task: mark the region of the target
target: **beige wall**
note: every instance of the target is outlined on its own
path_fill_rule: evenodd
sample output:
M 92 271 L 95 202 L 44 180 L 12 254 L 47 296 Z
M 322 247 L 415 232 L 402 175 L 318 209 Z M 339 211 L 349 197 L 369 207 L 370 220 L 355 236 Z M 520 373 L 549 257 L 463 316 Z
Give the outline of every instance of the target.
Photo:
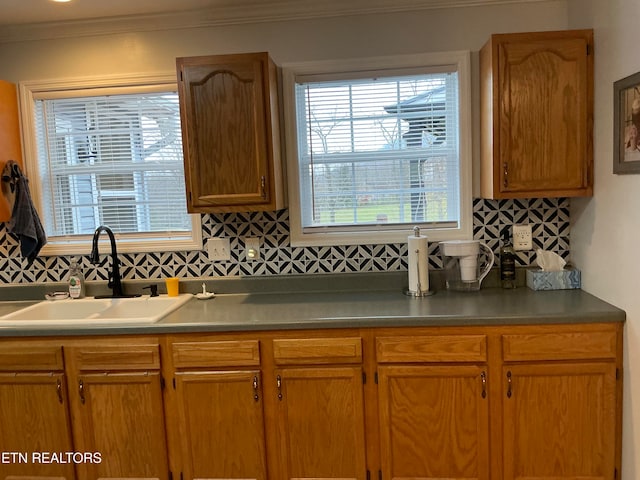
M 595 38 L 595 101 L 594 136 L 595 189 L 593 198 L 572 201 L 572 215 L 571 245 L 573 258 L 583 271 L 583 288 L 588 291 L 626 310 L 625 342 L 623 426 L 623 457 L 622 480 L 640 478 L 640 291 L 638 287 L 640 271 L 640 175 L 616 175 L 612 174 L 613 148 L 613 82 L 640 71 L 640 2 L 636 0 L 569 0 L 570 27 L 593 27 Z

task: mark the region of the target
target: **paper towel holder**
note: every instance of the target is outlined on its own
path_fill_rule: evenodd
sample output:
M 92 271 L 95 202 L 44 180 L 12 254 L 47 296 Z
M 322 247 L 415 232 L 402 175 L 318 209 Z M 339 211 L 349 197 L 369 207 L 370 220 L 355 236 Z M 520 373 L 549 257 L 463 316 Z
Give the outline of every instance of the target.
M 430 289 L 426 290 L 422 290 L 420 283 L 420 271 L 419 250 L 415 250 L 416 258 L 416 269 L 418 281 L 417 288 L 415 292 L 410 290 L 409 288 L 405 289 L 403 293 L 407 296 L 410 296 L 415 298 L 419 298 L 433 295 L 436 291 Z M 420 230 L 418 226 L 414 227 L 415 236 L 418 237 L 420 233 Z

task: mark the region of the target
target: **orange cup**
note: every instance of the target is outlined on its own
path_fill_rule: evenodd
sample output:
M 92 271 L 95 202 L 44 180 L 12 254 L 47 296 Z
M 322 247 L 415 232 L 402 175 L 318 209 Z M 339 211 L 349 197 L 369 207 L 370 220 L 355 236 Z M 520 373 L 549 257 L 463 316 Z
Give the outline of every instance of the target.
M 173 277 L 169 278 L 165 279 L 165 280 L 167 291 L 168 296 L 172 297 L 180 295 L 179 294 L 179 278 Z

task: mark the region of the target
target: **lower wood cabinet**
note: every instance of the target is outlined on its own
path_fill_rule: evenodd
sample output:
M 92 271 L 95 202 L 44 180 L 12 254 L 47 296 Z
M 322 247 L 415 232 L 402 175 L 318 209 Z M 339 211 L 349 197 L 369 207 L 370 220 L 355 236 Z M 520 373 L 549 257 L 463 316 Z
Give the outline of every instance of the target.
M 120 479 L 135 480 L 166 480 L 169 475 L 165 429 L 159 345 L 134 344 L 123 344 L 112 341 L 104 344 L 97 343 L 65 348 L 65 359 L 69 376 L 70 396 L 75 450 L 81 452 L 98 452 L 101 457 L 101 462 L 79 462 L 76 467 L 79 479 L 96 480 Z
M 380 366 L 378 370 L 379 380 L 379 400 L 380 442 L 382 479 L 418 478 L 423 479 L 489 479 L 489 405 L 486 389 L 486 367 L 478 366 Z
M 363 396 L 362 367 L 324 367 L 316 367 L 276 369 L 278 407 L 276 411 L 278 426 L 280 464 L 284 479 L 353 479 L 364 480 L 366 476 L 364 410 Z
M 260 363 L 260 342 L 253 339 L 239 341 L 229 340 L 200 340 L 196 342 L 178 340 L 169 345 L 172 383 L 172 387 L 167 389 L 168 403 L 174 434 L 171 444 L 171 451 L 176 454 L 174 464 L 178 471 L 173 475 L 184 480 L 205 479 L 242 479 L 263 480 L 267 478 L 267 472 L 262 374 L 258 367 Z
M 482 480 L 616 480 L 620 468 L 622 373 L 622 323 L 587 323 L 571 325 L 377 328 L 211 334 L 189 334 L 142 337 L 0 340 L 0 452 L 100 452 L 100 463 L 61 464 L 0 463 L 0 480 L 166 480 L 367 479 Z

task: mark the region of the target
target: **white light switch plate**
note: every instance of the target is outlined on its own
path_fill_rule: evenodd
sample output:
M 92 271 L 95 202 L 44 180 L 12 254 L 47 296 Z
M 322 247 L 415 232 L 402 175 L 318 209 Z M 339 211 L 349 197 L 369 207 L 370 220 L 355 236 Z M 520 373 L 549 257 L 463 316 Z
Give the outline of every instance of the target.
M 513 246 L 516 251 L 532 250 L 532 229 L 531 225 L 527 224 L 528 225 L 513 225 Z
M 231 259 L 230 250 L 230 243 L 229 238 L 219 237 L 207 239 L 207 245 L 208 256 L 210 261 L 228 261 Z

